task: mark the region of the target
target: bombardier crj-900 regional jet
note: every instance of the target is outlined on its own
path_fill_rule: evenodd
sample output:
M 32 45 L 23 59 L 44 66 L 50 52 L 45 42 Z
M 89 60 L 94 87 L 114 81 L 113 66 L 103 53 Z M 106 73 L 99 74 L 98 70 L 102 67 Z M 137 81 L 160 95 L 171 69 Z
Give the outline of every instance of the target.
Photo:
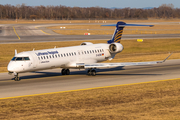
M 102 25 L 105 26 L 116 26 L 116 28 L 111 40 L 107 41 L 107 43 L 95 44 L 88 42 L 84 42 L 79 46 L 66 47 L 49 49 L 39 50 L 35 50 L 31 51 L 23 52 L 17 54 L 17 52 L 15 49 L 15 55 L 9 63 L 7 68 L 10 74 L 14 73 L 14 79 L 15 81 L 19 81 L 18 73 L 19 75 L 19 73 L 35 71 L 47 69 L 58 68 L 62 68 L 62 72 L 61 70 L 62 75 L 69 75 L 70 73 L 70 68 L 75 69 L 88 69 L 87 74 L 90 75 L 95 76 L 96 74 L 96 70 L 94 69 L 101 68 L 105 68 L 122 66 L 141 65 L 163 63 L 169 56 L 163 61 L 159 62 L 138 62 L 116 63 L 97 63 L 104 61 L 113 59 L 117 53 L 119 53 L 123 51 L 123 46 L 120 42 L 122 36 L 123 28 L 126 26 L 147 26 L 151 27 L 154 25 L 143 25 L 127 24 L 123 22 L 118 22 L 117 24 L 111 25 Z

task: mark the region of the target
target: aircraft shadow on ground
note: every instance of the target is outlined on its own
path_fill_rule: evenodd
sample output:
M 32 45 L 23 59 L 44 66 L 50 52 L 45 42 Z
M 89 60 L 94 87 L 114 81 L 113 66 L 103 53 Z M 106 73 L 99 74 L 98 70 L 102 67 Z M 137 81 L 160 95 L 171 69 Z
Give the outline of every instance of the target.
M 149 76 L 154 75 L 162 75 L 160 74 L 142 74 L 144 73 L 138 74 L 139 73 L 135 74 L 127 73 L 128 74 L 124 73 L 121 73 L 120 71 L 122 70 L 126 70 L 122 67 L 116 67 L 116 68 L 100 69 L 96 69 L 97 73 L 97 76 L 103 76 L 110 75 L 120 75 L 118 76 L 125 75 L 151 75 Z M 44 72 L 38 71 L 33 73 L 35 73 L 36 74 L 37 72 L 37 75 L 33 75 L 21 76 L 20 77 L 21 80 L 26 79 L 41 78 L 49 77 L 62 76 L 61 73 L 62 72 Z M 72 75 L 87 75 L 87 70 L 82 70 L 78 71 L 73 71 L 69 74 Z M 118 74 L 116 73 L 117 74 L 113 73 L 100 73 L 103 72 L 108 72 L 111 71 L 119 71 L 119 74 L 118 72 Z

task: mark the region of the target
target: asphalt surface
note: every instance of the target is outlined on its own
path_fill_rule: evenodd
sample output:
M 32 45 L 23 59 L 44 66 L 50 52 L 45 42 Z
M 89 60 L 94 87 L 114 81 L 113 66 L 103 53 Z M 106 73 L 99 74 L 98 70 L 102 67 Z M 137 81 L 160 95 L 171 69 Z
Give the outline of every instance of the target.
M 21 80 L 19 81 L 15 81 L 11 79 L 15 76 L 11 75 L 8 75 L 8 73 L 0 73 L 0 98 L 18 96 L 36 94 L 52 92 L 63 91 L 81 89 L 99 87 L 115 85 L 127 84 L 151 81 L 162 80 L 167 79 L 180 78 L 180 59 L 176 60 L 169 60 L 164 63 L 155 65 L 137 66 L 132 66 L 121 68 L 123 67 L 104 69 L 98 69 L 97 71 L 97 75 L 95 76 L 87 76 L 86 74 L 86 70 L 71 70 L 71 75 L 66 76 L 62 76 L 60 73 L 61 69 L 53 69 L 41 71 L 34 73 L 24 73 L 20 74 Z
M 0 24 L 0 44 L 7 43 L 13 43 L 32 42 L 46 42 L 61 41 L 65 41 L 88 40 L 107 40 L 111 39 L 112 35 L 61 35 L 54 32 L 50 29 L 46 29 L 46 27 L 50 26 L 71 25 L 79 25 L 77 24 Z M 180 38 L 180 34 L 146 34 L 144 35 L 124 35 L 122 36 L 122 40 L 135 39 L 147 39 L 166 38 Z M 151 23 L 154 24 L 158 24 L 156 23 Z M 101 24 L 103 23 L 99 23 L 97 24 Z M 148 24 L 147 22 L 146 24 Z M 151 24 L 150 22 L 149 24 Z M 82 25 L 81 23 L 80 25 Z

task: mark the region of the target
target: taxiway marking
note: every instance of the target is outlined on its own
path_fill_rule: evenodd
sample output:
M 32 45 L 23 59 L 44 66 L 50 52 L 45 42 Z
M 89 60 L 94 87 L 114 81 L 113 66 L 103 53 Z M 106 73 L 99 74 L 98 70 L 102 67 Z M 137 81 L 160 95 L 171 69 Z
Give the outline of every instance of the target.
M 19 39 L 20 41 L 20 38 L 16 31 L 14 27 L 13 28 L 15 33 Z

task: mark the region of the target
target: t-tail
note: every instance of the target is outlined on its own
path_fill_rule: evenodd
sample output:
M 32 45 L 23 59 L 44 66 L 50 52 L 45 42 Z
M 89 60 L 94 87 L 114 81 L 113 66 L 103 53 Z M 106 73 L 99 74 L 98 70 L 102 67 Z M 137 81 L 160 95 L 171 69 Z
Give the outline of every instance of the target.
M 147 25 L 133 24 L 127 24 L 124 22 L 119 21 L 119 22 L 116 23 L 118 24 L 106 25 L 101 25 L 104 26 L 116 26 L 116 28 L 113 35 L 111 40 L 107 41 L 108 44 L 115 43 L 120 43 L 123 31 L 123 28 L 127 26 L 147 26 L 151 27 L 154 25 Z

